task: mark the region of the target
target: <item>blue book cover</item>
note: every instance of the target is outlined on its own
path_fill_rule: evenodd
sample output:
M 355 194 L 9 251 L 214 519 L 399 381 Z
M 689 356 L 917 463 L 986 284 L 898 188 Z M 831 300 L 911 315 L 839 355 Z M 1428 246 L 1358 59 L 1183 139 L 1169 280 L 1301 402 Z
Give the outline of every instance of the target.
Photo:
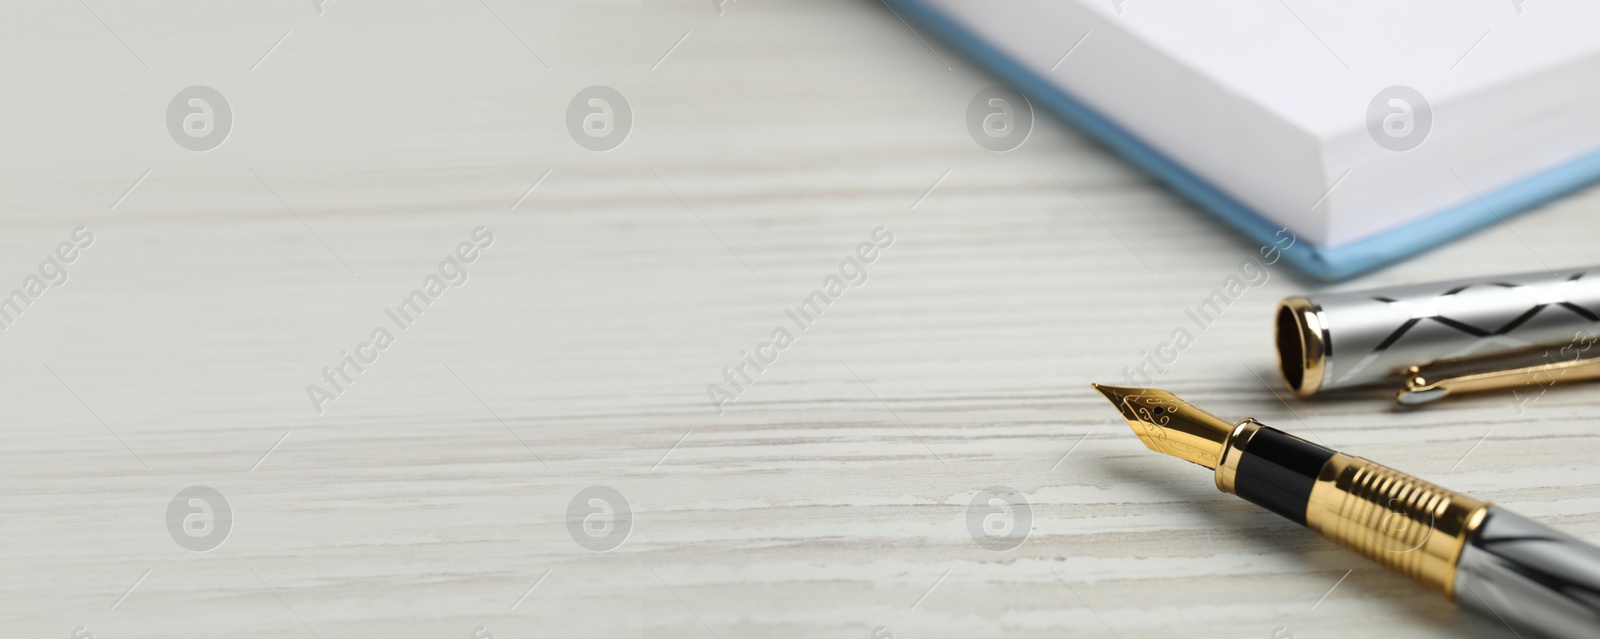
M 1240 201 L 1094 108 L 1014 57 L 930 0 L 886 0 L 888 6 L 918 29 L 932 33 L 1025 94 L 1029 99 L 1100 141 L 1131 162 L 1256 241 L 1272 244 L 1283 225 Z M 1283 253 L 1287 260 L 1309 276 L 1326 281 L 1343 280 L 1392 264 L 1486 227 L 1501 224 L 1510 217 L 1588 185 L 1600 177 L 1600 150 L 1530 174 L 1493 190 L 1481 190 L 1457 204 L 1376 234 L 1332 247 L 1302 241 Z

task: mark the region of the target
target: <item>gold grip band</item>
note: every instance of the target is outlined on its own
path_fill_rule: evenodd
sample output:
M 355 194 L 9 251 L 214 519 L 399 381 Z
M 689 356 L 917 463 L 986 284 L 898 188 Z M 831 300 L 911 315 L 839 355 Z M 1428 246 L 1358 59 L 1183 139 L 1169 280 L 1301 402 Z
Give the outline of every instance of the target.
M 1488 504 L 1361 458 L 1336 453 L 1323 467 L 1313 487 L 1306 515 L 1307 526 L 1338 544 L 1453 597 L 1457 561 L 1468 538 L 1484 518 Z

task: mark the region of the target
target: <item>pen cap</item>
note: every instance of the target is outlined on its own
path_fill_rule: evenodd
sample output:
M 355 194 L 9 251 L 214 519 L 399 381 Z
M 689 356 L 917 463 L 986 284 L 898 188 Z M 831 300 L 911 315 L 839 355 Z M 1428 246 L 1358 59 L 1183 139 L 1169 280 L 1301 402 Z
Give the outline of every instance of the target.
M 1287 388 L 1305 397 L 1329 389 L 1345 388 L 1398 377 L 1407 367 L 1451 359 L 1502 354 L 1538 345 L 1593 340 L 1600 328 L 1600 268 L 1593 267 L 1402 286 L 1350 292 L 1291 297 L 1280 302 L 1275 320 L 1280 369 Z

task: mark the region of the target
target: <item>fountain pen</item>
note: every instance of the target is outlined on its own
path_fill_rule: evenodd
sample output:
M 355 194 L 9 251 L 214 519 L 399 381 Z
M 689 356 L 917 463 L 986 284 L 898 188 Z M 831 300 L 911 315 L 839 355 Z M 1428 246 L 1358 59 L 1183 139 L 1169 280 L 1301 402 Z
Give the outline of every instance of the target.
M 1213 469 L 1217 487 L 1308 528 L 1330 540 L 1440 592 L 1490 620 L 1499 619 L 1518 633 L 1531 630 L 1550 637 L 1600 637 L 1600 548 L 1489 503 L 1432 484 L 1365 459 L 1346 455 L 1248 419 L 1233 424 L 1203 411 L 1165 390 L 1097 385 L 1093 387 L 1110 400 L 1147 448 Z

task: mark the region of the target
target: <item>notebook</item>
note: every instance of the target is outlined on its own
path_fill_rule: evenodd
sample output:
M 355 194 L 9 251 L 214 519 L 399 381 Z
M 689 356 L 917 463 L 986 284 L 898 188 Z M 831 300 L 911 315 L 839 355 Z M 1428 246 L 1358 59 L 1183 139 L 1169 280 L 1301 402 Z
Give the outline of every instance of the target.
M 1441 0 L 1426 2 L 1259 0 L 1223 3 L 1161 0 L 886 0 L 898 14 L 953 44 L 1035 102 L 1078 126 L 1211 212 L 1266 245 L 1285 227 L 1300 239 L 1285 257 L 1307 273 L 1325 280 L 1340 280 L 1404 259 L 1587 185 L 1600 176 L 1600 3 L 1565 0 Z

